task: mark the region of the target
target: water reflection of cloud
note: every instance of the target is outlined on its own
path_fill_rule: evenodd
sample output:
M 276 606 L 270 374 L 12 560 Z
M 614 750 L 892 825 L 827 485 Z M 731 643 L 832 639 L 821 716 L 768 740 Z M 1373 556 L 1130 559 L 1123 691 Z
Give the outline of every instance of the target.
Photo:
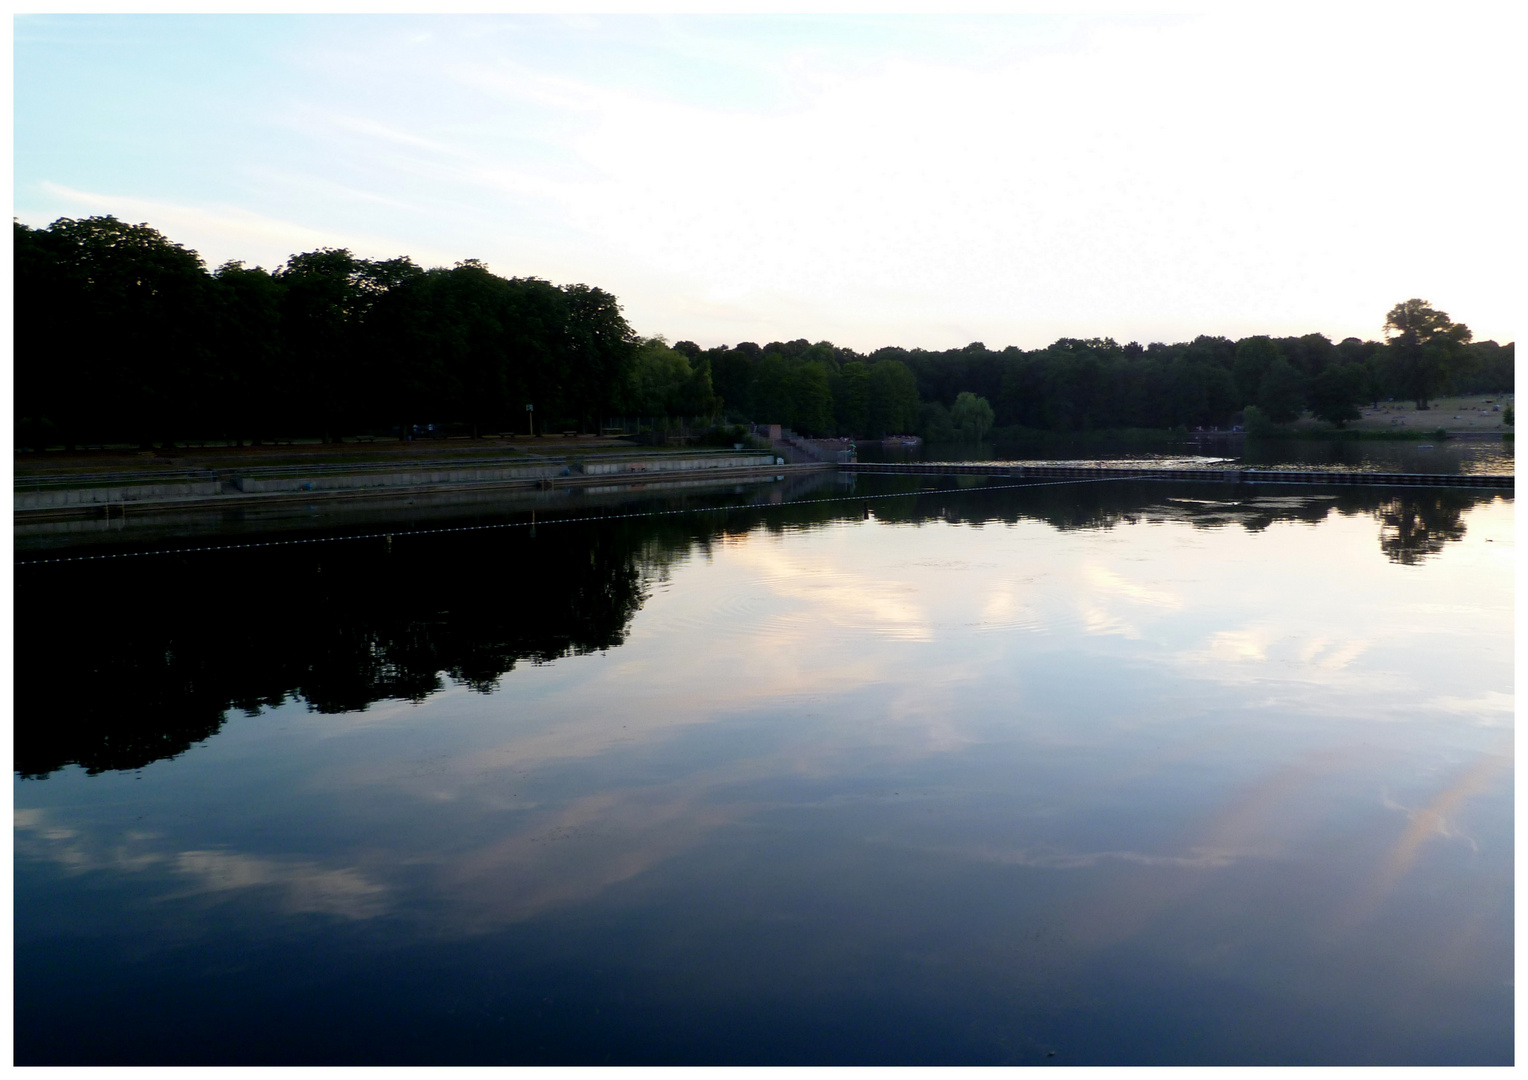
M 1488 691 L 1471 697 L 1444 695 L 1431 698 L 1421 704 L 1422 708 L 1473 719 L 1478 726 L 1493 727 L 1512 727 L 1514 723 L 1515 705 L 1515 695 L 1498 691 Z
M 1266 627 L 1255 627 L 1250 629 L 1220 631 L 1212 635 L 1206 647 L 1206 659 L 1213 662 L 1266 662 L 1270 635 Z
M 1095 592 L 1170 611 L 1180 610 L 1184 605 L 1182 597 L 1177 593 L 1127 578 L 1100 565 L 1093 564 L 1083 568 L 1082 577 Z
M 350 867 L 328 868 L 312 863 L 265 859 L 231 852 L 194 850 L 177 853 L 172 865 L 175 872 L 193 879 L 196 884 L 180 896 L 254 889 L 273 889 L 283 896 L 282 907 L 289 912 L 328 914 L 356 920 L 372 918 L 385 913 L 387 889 Z
M 66 827 L 49 823 L 45 811 L 38 808 L 19 808 L 14 811 L 14 830 L 24 830 L 36 833 L 38 837 L 45 840 L 60 841 L 72 839 L 76 835 L 75 831 Z
M 703 797 L 711 784 L 693 779 L 676 785 L 614 791 L 582 797 L 526 821 L 510 833 L 474 848 L 440 866 L 437 884 L 457 902 L 447 932 L 474 933 L 532 918 L 546 911 L 590 899 L 699 844 L 719 828 L 740 818 L 752 808 L 744 803 L 710 803 Z
M 1185 836 L 1177 851 L 1092 853 L 1050 858 L 1046 864 L 1063 868 L 1095 866 L 1107 861 L 1123 864 L 1122 870 L 1100 882 L 1100 888 L 1065 915 L 1069 933 L 1076 942 L 1094 949 L 1132 938 L 1209 884 L 1199 872 L 1223 869 L 1243 860 L 1277 858 L 1286 850 L 1293 834 L 1307 827 L 1312 809 L 1307 792 L 1319 778 L 1342 768 L 1348 759 L 1339 751 L 1319 751 L 1281 765 L 1234 794 L 1200 826 L 1197 835 Z
M 1098 867 L 1102 863 L 1113 861 L 1149 866 L 1160 866 L 1190 868 L 1220 868 L 1230 865 L 1236 858 L 1235 854 L 1222 851 L 1196 852 L 1186 855 L 1167 855 L 1127 850 L 1088 852 L 1064 852 L 1040 850 L 976 848 L 967 850 L 965 854 L 981 861 L 1029 867 L 1066 870 Z
M 903 581 L 873 576 L 842 565 L 825 564 L 822 560 L 793 556 L 776 546 L 754 545 L 733 551 L 735 564 L 755 571 L 761 583 L 777 597 L 802 602 L 803 614 L 835 626 L 870 631 L 898 640 L 931 641 L 933 636 L 925 610 L 910 598 L 917 590 Z
M 310 861 L 264 858 L 223 850 L 173 851 L 160 833 L 131 830 L 110 841 L 91 836 L 85 831 L 52 823 L 49 812 L 35 808 L 16 811 L 15 822 L 17 837 L 17 854 L 57 864 L 72 873 L 111 871 L 139 874 L 158 869 L 184 884 L 164 895 L 166 899 L 260 889 L 272 890 L 280 899 L 280 907 L 288 912 L 328 914 L 353 919 L 368 919 L 385 913 L 387 888 L 371 880 L 354 867 L 326 867 Z
M 1369 648 L 1369 642 L 1361 640 L 1351 640 L 1344 642 L 1336 642 L 1325 636 L 1317 636 L 1310 639 L 1298 649 L 1296 654 L 1302 664 L 1315 666 L 1327 671 L 1340 670 L 1346 667 Z
M 1133 579 L 1097 563 L 1089 563 L 1079 569 L 1076 603 L 1085 632 L 1092 636 L 1113 635 L 1132 640 L 1142 640 L 1143 633 L 1137 616 L 1126 617 L 1113 606 L 1122 603 L 1166 613 L 1180 610 L 1184 603 L 1181 596 L 1169 590 Z
M 1138 641 L 1142 636 L 1141 631 L 1136 625 L 1101 607 L 1092 604 L 1084 603 L 1081 608 L 1082 624 L 1086 633 L 1096 636 L 1114 635 Z
M 1173 665 L 1190 678 L 1227 684 L 1260 685 L 1298 711 L 1337 711 L 1345 715 L 1396 716 L 1393 704 L 1396 693 L 1403 691 L 1410 673 L 1358 662 L 1373 652 L 1377 641 L 1367 636 L 1316 633 L 1266 620 L 1238 628 L 1212 631 L 1197 646 L 1179 650 L 1172 656 Z M 1322 696 L 1312 694 L 1318 688 Z

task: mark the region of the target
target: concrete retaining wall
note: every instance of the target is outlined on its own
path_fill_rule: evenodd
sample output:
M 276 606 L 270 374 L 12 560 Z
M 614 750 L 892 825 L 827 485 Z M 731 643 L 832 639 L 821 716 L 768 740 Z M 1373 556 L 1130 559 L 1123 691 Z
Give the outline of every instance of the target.
M 775 453 L 746 453 L 710 456 L 656 457 L 637 460 L 538 464 L 454 469 L 426 469 L 269 477 L 235 477 L 222 481 L 216 480 L 22 492 L 14 493 L 14 512 L 56 510 L 150 501 L 161 502 L 223 494 L 283 494 L 439 487 L 473 484 L 526 482 L 578 475 L 628 477 L 659 473 L 689 472 L 775 466 Z
M 385 473 L 362 473 L 297 477 L 261 478 L 240 477 L 233 481 L 234 488 L 245 493 L 324 491 L 395 487 L 414 487 L 427 485 L 540 479 L 569 474 L 569 467 L 561 464 L 549 464 L 467 469 L 402 471 Z
M 677 457 L 656 457 L 633 461 L 597 462 L 585 462 L 581 470 L 583 474 L 592 476 L 621 475 L 730 468 L 745 468 L 775 465 L 777 455 L 773 453 L 757 453 L 710 456 L 697 458 Z
M 216 481 L 187 481 L 187 482 L 144 485 L 126 485 L 113 487 L 60 489 L 14 493 L 14 511 L 20 511 L 128 503 L 140 501 L 215 495 L 221 491 L 221 484 Z

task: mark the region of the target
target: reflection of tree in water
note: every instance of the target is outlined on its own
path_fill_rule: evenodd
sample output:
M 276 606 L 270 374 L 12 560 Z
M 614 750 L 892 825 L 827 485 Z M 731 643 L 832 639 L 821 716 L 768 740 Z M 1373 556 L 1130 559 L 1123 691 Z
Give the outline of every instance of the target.
M 420 700 L 443 688 L 442 676 L 485 693 L 520 662 L 536 663 L 619 646 L 643 599 L 640 548 L 652 540 L 625 522 L 599 529 L 571 526 L 554 538 L 531 539 L 524 530 L 305 545 L 205 556 L 163 556 L 40 567 L 17 574 L 16 770 L 39 776 L 72 762 L 94 771 L 134 768 L 177 753 L 217 732 L 230 706 L 251 714 L 294 698 L 323 713 L 357 710 L 383 699 Z
M 1117 485 L 1042 488 L 1029 492 L 993 492 L 994 504 L 985 513 L 1009 522 L 1024 517 L 1041 519 L 1059 530 L 1110 529 L 1121 523 L 1179 521 L 1207 530 L 1235 524 L 1251 532 L 1260 532 L 1277 522 L 1319 523 L 1334 511 L 1344 516 L 1373 515 L 1380 523 L 1380 548 L 1390 560 L 1414 566 L 1465 535 L 1464 511 L 1503 496 L 1499 493 L 1464 489 L 1421 489 L 1396 494 L 1396 489 L 1355 487 L 1307 491 L 1294 488 L 1199 486 L 1193 498 L 1179 497 L 1184 488 L 1130 482 Z M 1001 505 L 1019 503 L 1014 510 Z M 931 515 L 925 504 L 922 514 Z
M 1415 565 L 1429 556 L 1438 554 L 1448 542 L 1460 540 L 1465 535 L 1466 527 L 1461 519 L 1464 510 L 1473 504 L 1473 500 L 1446 492 L 1430 492 L 1423 494 L 1397 496 L 1383 503 L 1375 512 L 1381 524 L 1380 547 L 1392 561 L 1406 565 Z
M 136 768 L 180 753 L 219 731 L 230 707 L 252 714 L 292 699 L 324 714 L 360 710 L 384 699 L 420 701 L 452 682 L 485 693 L 522 662 L 538 663 L 619 646 L 652 581 L 664 579 L 672 566 L 724 537 L 763 528 L 776 532 L 865 517 L 916 525 L 951 518 L 970 523 L 1039 520 L 1059 530 L 1104 529 L 1138 521 L 1181 521 L 1203 529 L 1238 525 L 1256 532 L 1274 521 L 1320 522 L 1328 513 L 1373 514 L 1382 522 L 1381 549 L 1394 561 L 1414 564 L 1464 535 L 1463 510 L 1499 496 L 1479 491 L 1430 491 L 1398 495 L 1378 488 L 1276 494 L 1136 482 L 975 492 L 962 485 L 930 486 L 927 478 L 900 477 L 873 490 L 901 494 L 862 503 L 854 499 L 775 508 L 736 506 L 722 513 L 545 526 L 539 536 L 517 529 L 152 557 L 17 568 L 15 767 L 23 776 L 42 776 L 73 762 L 92 772 Z

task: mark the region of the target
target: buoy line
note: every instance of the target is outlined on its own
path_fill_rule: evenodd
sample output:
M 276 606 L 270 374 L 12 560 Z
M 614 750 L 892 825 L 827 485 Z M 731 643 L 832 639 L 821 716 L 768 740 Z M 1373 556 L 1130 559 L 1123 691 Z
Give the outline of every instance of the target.
M 310 544 L 407 537 L 555 525 L 748 510 L 769 510 L 778 508 L 840 502 L 865 502 L 876 499 L 903 498 L 929 491 L 937 491 L 942 494 L 958 494 L 1027 488 L 1118 482 L 1133 477 L 1105 477 L 947 489 L 920 489 L 915 492 L 900 492 L 864 495 L 851 495 L 773 503 L 761 503 L 651 511 L 635 513 L 591 515 L 477 525 L 278 540 L 184 548 L 175 548 L 13 561 L 16 567 L 100 560 L 215 552 Z

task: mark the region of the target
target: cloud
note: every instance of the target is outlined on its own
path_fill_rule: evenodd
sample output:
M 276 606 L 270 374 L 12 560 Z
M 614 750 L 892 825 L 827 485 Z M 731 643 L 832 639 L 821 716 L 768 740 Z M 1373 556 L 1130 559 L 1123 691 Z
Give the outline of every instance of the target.
M 17 190 L 93 195 L 92 209 L 140 216 L 217 260 L 269 261 L 322 243 L 446 264 L 473 254 L 508 272 L 596 282 L 619 295 L 637 328 L 710 342 L 807 336 L 869 349 L 887 343 L 943 348 L 977 339 L 1036 347 L 1061 335 L 1180 340 L 1199 332 L 1377 334 L 1381 313 L 1401 295 L 1426 294 L 1488 336 L 1504 336 L 1520 281 L 1495 258 L 1502 229 L 1514 227 L 1511 169 L 1460 171 L 1456 152 L 1421 155 L 1400 170 L 1373 166 L 1395 126 L 1446 133 L 1448 145 L 1488 154 L 1512 131 L 1509 35 L 1473 16 L 1453 14 L 1426 22 L 1217 14 L 1174 20 L 884 20 L 608 19 L 579 22 L 531 18 L 328 22 L 294 42 L 259 136 L 227 162 L 219 194 L 188 194 L 174 171 L 138 177 L 130 190 L 28 170 L 59 155 L 21 153 Z M 1417 208 L 1448 208 L 1449 229 L 1429 228 Z
M 232 258 L 273 268 L 290 255 L 323 247 L 347 247 L 359 255 L 378 258 L 395 258 L 403 246 L 399 241 L 381 236 L 310 227 L 229 205 L 197 206 L 105 193 L 84 191 L 45 181 L 40 187 L 74 214 L 110 214 L 129 221 L 145 221 L 174 241 L 199 252 L 211 267 Z M 415 254 L 429 262 L 446 263 L 453 260 L 443 252 Z

